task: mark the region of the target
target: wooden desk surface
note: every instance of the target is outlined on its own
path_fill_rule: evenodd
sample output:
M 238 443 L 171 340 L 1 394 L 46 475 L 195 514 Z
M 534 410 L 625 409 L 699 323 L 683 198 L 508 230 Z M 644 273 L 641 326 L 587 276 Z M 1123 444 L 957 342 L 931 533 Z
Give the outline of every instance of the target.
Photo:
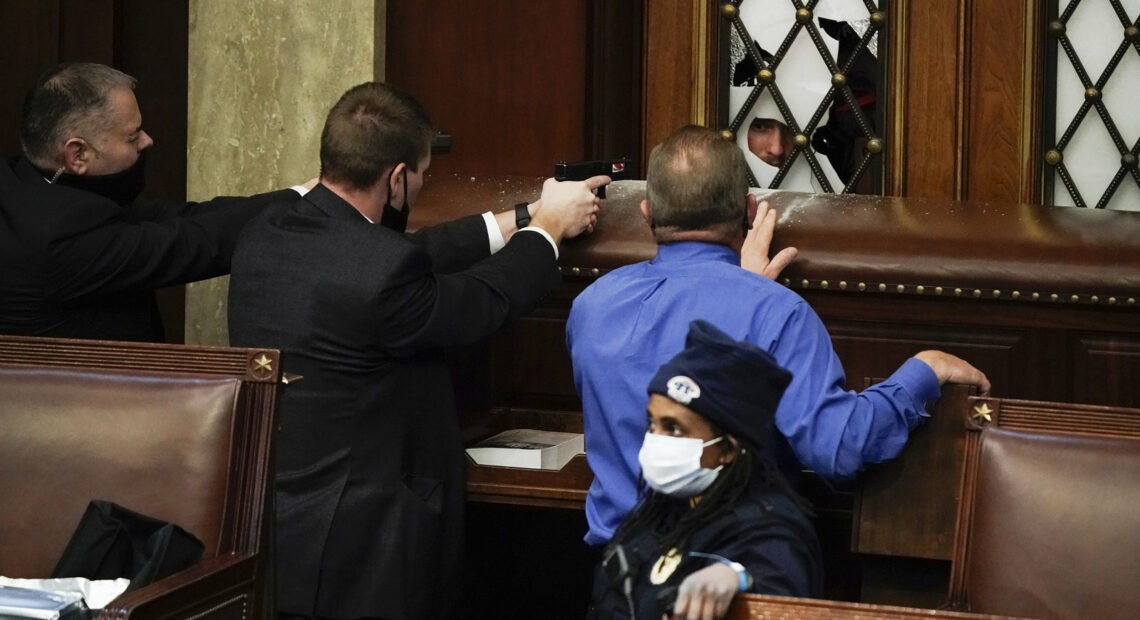
M 727 616 L 728 620 L 820 620 L 857 618 L 863 620 L 882 619 L 886 620 L 922 618 L 940 620 L 998 620 L 1010 617 L 952 611 L 870 604 L 764 595 L 740 595 L 735 598 Z

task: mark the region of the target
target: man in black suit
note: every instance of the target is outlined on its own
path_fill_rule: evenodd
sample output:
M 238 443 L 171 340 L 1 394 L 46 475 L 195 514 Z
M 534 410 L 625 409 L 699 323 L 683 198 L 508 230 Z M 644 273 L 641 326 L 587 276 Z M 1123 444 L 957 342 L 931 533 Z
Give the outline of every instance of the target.
M 464 456 L 450 375 L 442 355 L 445 348 L 484 340 L 509 320 L 529 311 L 558 288 L 557 243 L 593 227 L 599 203 L 592 190 L 610 181 L 602 175 L 583 182 L 545 182 L 539 202 L 513 212 L 471 216 L 407 235 L 403 232 L 430 163 L 431 124 L 417 100 L 383 83 L 365 83 L 347 91 L 330 111 L 321 137 L 321 182 L 301 199 L 278 202 L 252 221 L 243 234 L 235 254 L 229 292 L 229 326 L 233 345 L 281 348 L 284 370 L 304 377 L 282 390 L 276 485 L 276 561 L 278 610 L 283 618 L 446 618 L 456 615 L 465 494 Z
M 0 333 L 96 339 L 160 341 L 164 335 L 153 293 L 155 289 L 226 274 L 241 226 L 272 199 L 297 195 L 289 190 L 248 198 L 220 198 L 204 203 L 162 202 L 137 198 L 143 187 L 144 153 L 154 142 L 144 129 L 134 91 L 135 79 L 110 67 L 89 63 L 70 63 L 55 67 L 38 80 L 25 99 L 21 132 L 23 155 L 0 161 L 0 327 Z

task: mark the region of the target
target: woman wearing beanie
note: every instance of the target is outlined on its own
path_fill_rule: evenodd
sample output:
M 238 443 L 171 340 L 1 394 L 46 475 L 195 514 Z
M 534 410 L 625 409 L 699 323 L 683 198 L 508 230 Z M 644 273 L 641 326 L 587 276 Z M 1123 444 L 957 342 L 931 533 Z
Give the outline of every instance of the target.
M 646 487 L 639 504 L 615 533 L 596 572 L 590 615 L 597 618 L 682 619 L 723 618 L 735 593 L 746 592 L 811 597 L 822 594 L 822 569 L 817 539 L 805 503 L 794 494 L 763 450 L 775 409 L 791 377 L 768 353 L 753 345 L 734 340 L 705 321 L 692 322 L 684 350 L 661 367 L 649 384 L 648 429 L 639 457 Z

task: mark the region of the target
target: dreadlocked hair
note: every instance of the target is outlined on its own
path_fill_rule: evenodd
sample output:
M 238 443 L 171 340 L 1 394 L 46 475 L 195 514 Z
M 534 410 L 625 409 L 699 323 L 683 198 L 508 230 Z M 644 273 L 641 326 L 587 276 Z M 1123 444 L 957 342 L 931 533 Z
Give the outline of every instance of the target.
M 659 551 L 664 554 L 675 548 L 682 554 L 692 534 L 718 517 L 732 510 L 738 501 L 747 494 L 750 487 L 755 484 L 761 489 L 774 489 L 788 496 L 809 518 L 815 515 L 811 505 L 795 492 L 772 460 L 750 449 L 742 448 L 733 461 L 723 467 L 716 479 L 706 492 L 689 500 L 690 509 L 683 512 L 679 519 L 670 516 L 675 510 L 679 499 L 650 489 L 631 515 L 622 522 L 612 540 L 619 543 L 629 533 L 644 527 L 652 528 L 659 540 Z

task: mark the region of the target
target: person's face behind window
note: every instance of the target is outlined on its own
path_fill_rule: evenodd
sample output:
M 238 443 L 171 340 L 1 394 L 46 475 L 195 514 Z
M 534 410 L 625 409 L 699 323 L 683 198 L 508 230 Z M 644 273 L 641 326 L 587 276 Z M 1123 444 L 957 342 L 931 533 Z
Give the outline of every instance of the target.
M 134 165 L 142 152 L 153 144 L 151 137 L 141 128 L 142 119 L 135 95 L 129 88 L 115 88 L 109 94 L 110 112 L 106 119 L 109 129 L 99 135 L 85 138 L 94 151 L 94 156 L 88 160 L 86 174 L 98 176 L 119 173 Z
M 790 129 L 780 121 L 769 118 L 755 118 L 750 125 L 748 131 L 748 147 L 750 151 L 767 164 L 776 167 L 782 166 L 791 152 L 792 138 Z
M 703 442 L 707 442 L 719 436 L 707 420 L 699 414 L 685 406 L 661 394 L 651 394 L 647 408 L 649 423 L 647 432 L 655 434 L 677 437 L 698 438 Z M 722 464 L 721 457 L 724 441 L 704 448 L 700 466 L 712 469 Z

